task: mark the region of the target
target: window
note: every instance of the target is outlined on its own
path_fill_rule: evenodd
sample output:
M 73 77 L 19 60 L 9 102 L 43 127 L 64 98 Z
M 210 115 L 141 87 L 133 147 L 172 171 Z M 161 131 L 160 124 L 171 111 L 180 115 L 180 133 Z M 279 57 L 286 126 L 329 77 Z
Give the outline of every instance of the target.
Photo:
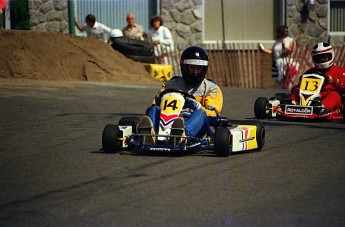
M 329 11 L 329 32 L 334 33 L 345 33 L 345 0 L 330 0 Z

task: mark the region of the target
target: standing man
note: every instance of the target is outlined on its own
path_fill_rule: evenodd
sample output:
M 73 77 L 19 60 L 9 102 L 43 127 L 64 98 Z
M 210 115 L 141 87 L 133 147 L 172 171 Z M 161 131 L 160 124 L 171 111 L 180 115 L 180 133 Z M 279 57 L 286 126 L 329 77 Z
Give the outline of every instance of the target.
M 87 37 L 95 38 L 105 41 L 104 37 L 104 33 L 108 33 L 106 34 L 110 35 L 112 29 L 101 23 L 97 22 L 96 23 L 96 18 L 94 15 L 90 14 L 85 17 L 85 25 L 83 26 L 78 23 L 75 18 L 75 24 L 79 31 L 84 32 L 84 30 L 87 34 Z
M 6 0 L 0 0 L 0 29 L 4 29 L 5 27 L 5 18 L 6 4 Z
M 138 24 L 135 23 L 135 17 L 133 13 L 128 13 L 126 19 L 128 24 L 127 25 L 127 26 L 122 29 L 122 30 L 124 37 L 126 37 L 132 39 L 144 40 L 144 30 L 142 26 Z

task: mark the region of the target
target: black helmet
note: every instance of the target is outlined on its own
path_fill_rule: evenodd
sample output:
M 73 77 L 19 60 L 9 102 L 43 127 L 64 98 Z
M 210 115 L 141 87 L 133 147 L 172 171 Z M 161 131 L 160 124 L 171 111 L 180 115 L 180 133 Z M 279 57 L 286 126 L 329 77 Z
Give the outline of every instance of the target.
M 208 69 L 208 56 L 206 52 L 203 48 L 196 46 L 190 46 L 184 50 L 181 56 L 180 63 L 182 75 L 186 83 L 191 84 L 198 84 L 202 82 L 205 77 L 206 74 Z M 202 70 L 198 73 L 189 73 L 188 69 L 188 65 L 194 65 L 201 66 Z

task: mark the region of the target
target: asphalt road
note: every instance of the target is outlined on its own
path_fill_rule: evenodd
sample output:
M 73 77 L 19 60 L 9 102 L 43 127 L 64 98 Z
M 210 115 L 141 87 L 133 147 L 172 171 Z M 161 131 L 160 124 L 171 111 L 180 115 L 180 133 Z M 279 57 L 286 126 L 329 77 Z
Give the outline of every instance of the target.
M 61 85 L 22 85 L 0 84 L 0 226 L 345 226 L 345 122 L 288 122 L 276 120 L 263 120 L 266 130 L 266 144 L 261 152 L 242 153 L 222 159 L 207 151 L 183 156 L 159 155 L 145 156 L 127 152 L 123 154 L 105 154 L 100 151 L 102 130 L 107 123 L 115 123 L 123 116 L 140 116 L 146 109 L 158 88 L 129 86 L 125 87 L 101 84 L 67 84 Z M 223 88 L 225 102 L 222 115 L 234 120 L 253 119 L 253 102 L 259 96 L 272 96 L 275 90 Z

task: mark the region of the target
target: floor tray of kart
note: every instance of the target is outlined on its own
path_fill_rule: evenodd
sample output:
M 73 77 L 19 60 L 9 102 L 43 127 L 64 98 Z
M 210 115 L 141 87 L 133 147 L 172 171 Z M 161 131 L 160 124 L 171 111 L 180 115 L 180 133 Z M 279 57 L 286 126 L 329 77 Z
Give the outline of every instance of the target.
M 104 152 L 113 153 L 120 151 L 129 149 L 133 150 L 137 149 L 150 152 L 164 152 L 197 151 L 212 150 L 218 156 L 225 157 L 235 152 L 248 151 L 248 150 L 259 151 L 263 148 L 265 141 L 265 130 L 264 126 L 261 122 L 248 120 L 242 121 L 238 124 L 231 124 L 227 118 L 223 117 L 218 117 L 216 122 L 210 128 L 209 132 L 201 138 L 181 135 L 171 135 L 173 121 L 166 125 L 164 132 L 159 131 L 157 134 L 146 134 L 140 133 L 138 126 L 140 117 L 124 117 L 119 120 L 118 124 L 107 124 L 104 128 L 102 135 L 102 147 Z M 162 93 L 162 104 L 167 99 L 183 99 L 184 93 L 179 91 Z M 180 111 L 181 108 L 174 108 L 174 111 Z M 180 103 L 183 107 L 183 100 L 175 103 Z M 164 110 L 162 110 L 160 115 L 164 114 Z

